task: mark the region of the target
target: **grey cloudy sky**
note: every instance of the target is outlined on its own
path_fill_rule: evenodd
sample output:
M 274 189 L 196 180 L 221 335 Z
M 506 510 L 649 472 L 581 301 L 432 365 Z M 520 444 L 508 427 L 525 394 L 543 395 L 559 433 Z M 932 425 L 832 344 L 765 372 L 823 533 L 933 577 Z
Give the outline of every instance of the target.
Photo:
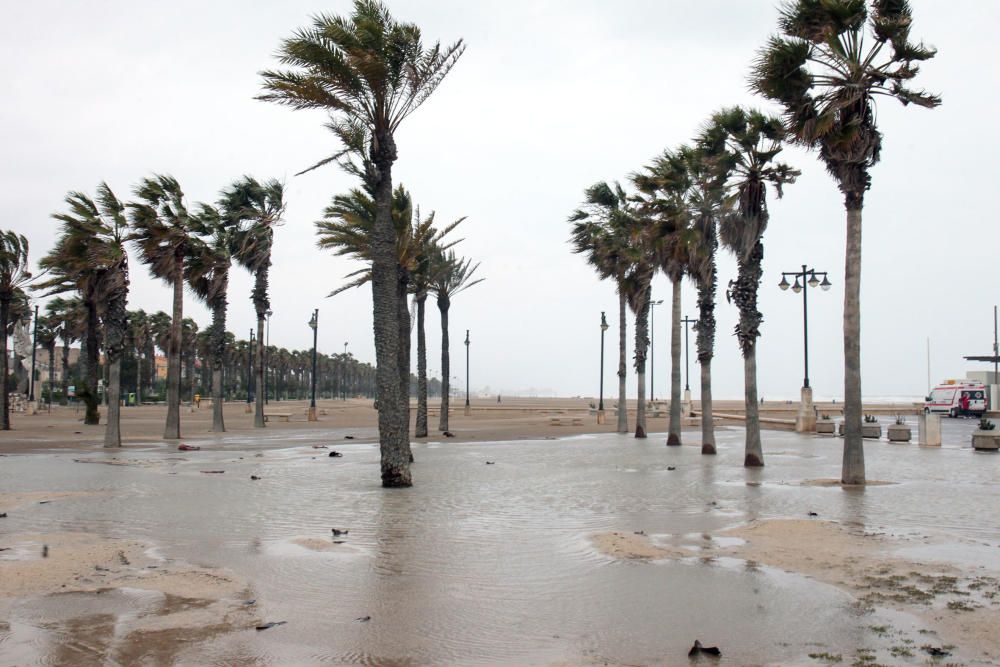
M 600 310 L 616 323 L 617 301 L 612 284 L 599 282 L 581 257 L 569 253 L 567 218 L 591 182 L 621 179 L 664 149 L 689 139 L 712 111 L 731 104 L 766 106 L 747 92 L 748 63 L 777 24 L 772 0 L 531 1 L 390 0 L 394 15 L 422 26 L 426 40 L 465 38 L 469 49 L 437 93 L 400 129 L 395 179 L 408 187 L 423 210 L 435 210 L 443 221 L 467 215 L 460 251 L 480 261 L 485 282 L 457 298 L 451 311 L 453 375 L 464 375 L 463 330 L 472 330 L 472 385 L 496 391 L 596 395 Z M 369 289 L 323 298 L 354 265 L 315 248 L 313 225 L 331 196 L 355 185 L 333 166 L 294 178 L 296 172 L 337 149 L 320 113 L 296 112 L 252 99 L 259 91 L 258 70 L 273 66 L 278 41 L 318 12 L 348 13 L 348 0 L 168 2 L 40 0 L 6 4 L 0 30 L 0 78 L 5 83 L 0 115 L 1 226 L 27 234 L 35 260 L 50 248 L 58 227 L 50 217 L 70 189 L 92 192 L 103 179 L 124 199 L 139 179 L 155 171 L 175 175 L 191 201 L 207 200 L 243 173 L 286 181 L 289 203 L 285 224 L 276 235 L 271 344 L 302 348 L 310 346 L 309 314 L 320 307 L 320 350 L 339 352 L 346 340 L 360 359 L 373 360 Z M 987 354 L 992 344 L 997 234 L 989 205 L 1000 141 L 993 129 L 999 94 L 991 65 L 1000 4 L 978 0 L 913 0 L 916 35 L 939 49 L 918 83 L 943 95 L 944 105 L 932 112 L 882 100 L 878 110 L 885 146 L 864 211 L 862 326 L 863 389 L 866 396 L 921 395 L 926 386 L 925 341 L 931 339 L 933 382 L 986 366 L 964 363 L 962 354 Z M 802 375 L 801 297 L 777 289 L 780 273 L 805 263 L 830 272 L 833 290 L 810 292 L 811 381 L 819 397 L 841 396 L 844 217 L 838 190 L 813 155 L 793 150 L 785 158 L 804 173 L 781 201 L 772 200 L 759 305 L 765 318 L 758 354 L 761 394 L 771 398 L 796 396 Z M 717 398 L 742 397 L 742 364 L 732 331 L 737 312 L 724 301 L 724 286 L 735 273 L 734 261 L 722 256 L 714 381 Z M 171 293 L 134 260 L 129 308 L 169 310 Z M 230 293 L 230 329 L 245 338 L 252 323 L 248 276 L 237 271 Z M 655 310 L 656 390 L 660 397 L 668 391 L 668 305 Z M 438 319 L 433 306 L 427 319 L 431 372 L 440 369 Z M 612 390 L 617 331 L 609 330 L 606 393 Z M 209 321 L 206 310 L 189 296 L 184 309 L 204 327 Z M 684 286 L 684 313 L 695 316 L 694 289 Z M 661 275 L 654 281 L 655 298 L 669 298 L 669 285 Z

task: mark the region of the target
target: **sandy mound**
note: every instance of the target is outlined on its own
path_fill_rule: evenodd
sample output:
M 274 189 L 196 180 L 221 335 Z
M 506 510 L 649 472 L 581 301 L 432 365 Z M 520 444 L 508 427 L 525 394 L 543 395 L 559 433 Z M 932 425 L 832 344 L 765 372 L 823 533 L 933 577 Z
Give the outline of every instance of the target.
M 75 497 L 95 497 L 109 495 L 105 492 L 97 491 L 81 491 L 77 492 L 24 492 L 0 493 L 0 513 L 17 508 L 24 505 L 46 501 L 53 501 L 66 498 Z
M 635 560 L 650 560 L 670 558 L 679 558 L 691 556 L 693 554 L 685 549 L 675 548 L 666 548 L 653 544 L 649 536 L 644 534 L 617 532 L 610 532 L 592 535 L 590 539 L 599 552 L 615 558 Z
M 895 482 L 880 480 L 866 480 L 865 485 L 842 485 L 841 480 L 828 478 L 804 480 L 799 484 L 802 486 L 827 487 L 845 486 L 849 487 L 860 486 L 877 486 L 898 484 Z

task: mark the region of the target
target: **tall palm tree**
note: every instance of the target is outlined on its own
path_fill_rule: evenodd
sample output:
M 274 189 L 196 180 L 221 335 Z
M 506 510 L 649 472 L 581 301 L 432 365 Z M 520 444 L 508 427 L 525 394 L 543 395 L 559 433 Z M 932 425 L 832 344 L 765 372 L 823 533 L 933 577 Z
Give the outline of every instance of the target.
M 627 319 L 628 301 L 626 284 L 631 265 L 629 228 L 623 221 L 627 204 L 627 195 L 618 183 L 613 189 L 607 182 L 599 182 L 586 189 L 584 206 L 573 213 L 569 220 L 572 224 L 571 243 L 575 253 L 585 254 L 589 263 L 595 268 L 602 279 L 613 279 L 619 298 L 619 359 L 618 368 L 619 392 L 617 416 L 617 432 L 628 433 L 626 384 L 627 366 Z
M 143 263 L 147 264 L 153 276 L 165 281 L 173 289 L 171 324 L 167 355 L 167 415 L 163 439 L 180 439 L 180 390 L 184 276 L 184 268 L 190 245 L 192 218 L 184 201 L 184 195 L 178 182 L 170 175 L 156 175 L 142 180 L 133 193 L 140 200 L 129 204 L 133 235 Z
M 725 211 L 720 222 L 720 241 L 736 256 L 738 271 L 736 281 L 730 281 L 726 294 L 728 301 L 736 303 L 740 316 L 735 332 L 744 360 L 745 405 L 746 417 L 745 440 L 745 467 L 756 467 L 764 464 L 760 430 L 756 367 L 756 344 L 763 316 L 757 309 L 757 293 L 762 274 L 763 246 L 762 239 L 769 220 L 766 198 L 768 184 L 773 187 L 777 196 L 781 198 L 784 185 L 794 182 L 799 172 L 788 165 L 775 161 L 782 149 L 784 129 L 780 118 L 766 116 L 758 111 L 732 107 L 714 113 L 698 141 L 704 150 L 721 163 L 727 172 Z
M 192 290 L 208 307 L 212 314 L 212 323 L 209 330 L 209 361 L 211 368 L 213 419 L 212 432 L 225 432 L 223 409 L 223 371 L 227 338 L 226 333 L 227 298 L 229 271 L 232 263 L 233 227 L 225 217 L 214 207 L 202 205 L 193 227 L 199 236 L 192 241 L 186 269 L 186 278 Z
M 11 231 L 0 231 L 0 352 L 2 356 L 0 363 L 0 379 L 2 379 L 2 407 L 0 407 L 0 430 L 10 430 L 8 375 L 7 332 L 12 302 L 32 278 L 29 269 L 29 245 L 26 237 Z
M 264 341 L 265 323 L 270 304 L 268 288 L 275 225 L 279 225 L 285 209 L 284 188 L 279 181 L 272 179 L 262 183 L 249 176 L 245 176 L 222 192 L 220 204 L 224 216 L 235 225 L 233 232 L 233 259 L 254 275 L 254 285 L 251 294 L 257 320 L 257 344 L 255 353 L 256 391 L 255 400 L 254 427 L 265 428 L 264 413 L 264 396 L 265 350 Z
M 870 170 L 880 159 L 882 136 L 876 125 L 875 96 L 893 97 L 905 105 L 912 104 L 929 108 L 939 106 L 941 97 L 909 87 L 919 72 L 919 63 L 935 56 L 936 50 L 911 41 L 912 13 L 907 0 L 825 0 L 792 0 L 781 5 L 779 27 L 783 35 L 772 37 L 755 60 L 750 82 L 753 90 L 785 107 L 785 124 L 791 139 L 803 146 L 816 150 L 844 196 L 847 224 L 846 240 L 844 315 L 845 389 L 844 411 L 845 433 L 842 474 L 842 484 L 865 483 L 860 368 L 860 287 L 862 214 L 864 195 L 871 185 Z
M 51 316 L 47 311 L 46 314 L 40 317 L 36 334 L 37 346 L 46 351 L 48 359 L 48 398 L 47 402 L 51 412 L 55 363 L 55 350 L 58 339 L 58 329 L 61 323 L 58 318 Z
M 55 247 L 38 263 L 51 277 L 35 286 L 49 294 L 77 291 L 86 312 L 83 355 L 82 395 L 87 405 L 85 424 L 97 424 L 99 420 L 96 391 L 99 366 L 99 344 L 102 336 L 108 375 L 108 420 L 104 443 L 106 447 L 120 447 L 120 384 L 121 362 L 128 326 L 126 305 L 129 285 L 128 260 L 125 245 L 129 233 L 123 206 L 105 182 L 98 185 L 96 200 L 80 192 L 70 192 L 65 199 L 69 212 L 52 214 L 62 225 Z
M 184 369 L 184 375 L 188 385 L 188 399 L 191 403 L 193 409 L 194 396 L 196 392 L 197 380 L 197 375 L 195 371 L 197 360 L 197 339 L 199 328 L 196 322 L 190 318 L 184 318 L 182 325 L 182 366 Z
M 382 482 L 385 487 L 410 487 L 408 397 L 400 393 L 399 350 L 400 346 L 399 305 L 394 228 L 392 222 L 392 168 L 397 158 L 396 130 L 435 90 L 465 50 L 461 41 L 443 49 L 438 43 L 425 50 L 418 26 L 395 21 L 385 6 L 375 0 L 356 0 L 351 17 L 316 15 L 310 27 L 300 30 L 281 44 L 279 61 L 290 69 L 263 72 L 265 93 L 259 98 L 301 109 L 326 109 L 333 117 L 328 126 L 345 146 L 344 150 L 318 164 L 336 161 L 363 180 L 376 202 L 376 222 L 372 241 L 373 311 L 380 405 L 379 418 Z M 361 166 L 355 165 L 348 154 L 360 160 Z
M 440 312 L 442 335 L 442 395 L 439 422 L 439 431 L 449 431 L 450 365 L 449 316 L 451 301 L 456 295 L 481 282 L 484 278 L 472 279 L 480 263 L 473 265 L 471 259 L 459 258 L 452 250 L 438 250 L 431 259 L 429 288 L 436 296 L 437 305 Z

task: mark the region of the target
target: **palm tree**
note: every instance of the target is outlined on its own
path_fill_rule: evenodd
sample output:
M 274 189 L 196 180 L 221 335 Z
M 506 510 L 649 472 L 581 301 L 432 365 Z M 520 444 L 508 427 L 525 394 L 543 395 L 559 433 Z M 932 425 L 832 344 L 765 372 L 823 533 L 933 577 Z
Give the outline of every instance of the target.
M 372 240 L 373 312 L 380 403 L 379 424 L 383 487 L 410 487 L 408 397 L 400 395 L 399 366 L 400 330 L 395 249 L 396 241 L 392 220 L 392 168 L 398 156 L 394 135 L 400 124 L 432 94 L 465 50 L 461 41 L 443 49 L 438 43 L 425 50 L 417 25 L 396 22 L 385 6 L 375 0 L 355 0 L 353 15 L 348 18 L 328 15 L 314 16 L 311 28 L 302 29 L 281 44 L 279 59 L 289 70 L 263 72 L 265 93 L 259 98 L 301 109 L 325 109 L 335 116 L 328 125 L 346 148 L 318 164 L 336 161 L 363 180 L 376 202 L 376 221 Z M 358 158 L 362 165 L 355 165 L 348 155 Z
M 85 424 L 99 424 L 97 393 L 100 339 L 103 335 L 108 375 L 108 420 L 104 443 L 106 447 L 120 447 L 120 370 L 128 324 L 126 306 L 129 285 L 128 260 L 124 245 L 128 235 L 128 227 L 124 214 L 124 207 L 105 182 L 98 185 L 96 201 L 79 192 L 70 192 L 65 199 L 69 212 L 52 215 L 63 224 L 55 246 L 38 264 L 49 273 L 50 277 L 35 287 L 48 295 L 76 291 L 80 297 L 85 310 L 84 349 L 81 354 L 82 374 L 82 391 L 77 392 L 86 402 Z
M 65 299 L 60 297 L 50 299 L 46 306 L 47 317 L 58 331 L 58 335 L 62 342 L 61 359 L 61 394 L 60 405 L 68 405 L 69 367 L 69 358 L 70 344 L 76 340 L 81 339 L 84 334 L 86 319 L 86 311 L 82 301 L 78 298 Z
M 36 338 L 38 346 L 47 352 L 48 360 L 48 402 L 49 411 L 51 411 L 55 362 L 55 350 L 58 337 L 58 329 L 61 323 L 58 318 L 47 313 L 40 317 L 37 330 Z
M 627 205 L 627 195 L 616 182 L 614 190 L 605 182 L 599 182 L 586 189 L 584 207 L 575 211 L 569 219 L 572 224 L 571 243 L 575 253 L 585 254 L 589 263 L 594 266 L 601 278 L 613 280 L 619 297 L 619 362 L 618 366 L 619 392 L 617 416 L 617 432 L 628 433 L 626 384 L 627 364 L 626 360 L 627 344 L 627 279 L 631 265 L 628 226 L 623 224 L 624 210 Z
M 213 419 L 212 432 L 225 432 L 223 409 L 223 373 L 226 345 L 226 322 L 228 281 L 232 258 L 232 227 L 214 206 L 203 205 L 194 220 L 194 228 L 199 236 L 193 239 L 186 268 L 186 278 L 193 292 L 208 306 L 212 314 L 212 323 L 209 330 L 209 360 L 211 367 L 211 376 Z
M 142 262 L 148 265 L 153 276 L 167 282 L 173 289 L 171 326 L 167 354 L 167 415 L 163 439 L 180 439 L 180 391 L 184 274 L 185 261 L 189 255 L 192 219 L 184 202 L 184 195 L 177 180 L 167 175 L 157 175 L 142 180 L 134 192 L 140 201 L 129 204 L 131 222 L 134 230 L 133 238 L 137 244 Z
M 129 323 L 131 339 L 133 343 L 136 361 L 136 403 L 141 405 L 143 393 L 143 369 L 144 361 L 150 361 L 144 358 L 151 344 L 151 332 L 149 318 L 143 309 L 129 312 Z
M 473 265 L 471 260 L 459 257 L 451 250 L 437 250 L 431 259 L 429 288 L 436 296 L 437 305 L 440 312 L 442 335 L 442 393 L 439 423 L 439 430 L 443 432 L 449 430 L 450 367 L 449 314 L 452 299 L 461 292 L 483 281 L 484 278 L 472 279 L 480 264 Z
M 740 316 L 735 332 L 744 360 L 746 426 L 745 431 L 745 467 L 757 467 L 764 465 L 760 429 L 755 350 L 763 315 L 757 310 L 757 293 L 762 274 L 763 247 L 762 240 L 769 218 L 766 201 L 767 185 L 771 185 L 780 199 L 783 186 L 794 182 L 799 173 L 786 164 L 774 161 L 782 149 L 784 130 L 780 118 L 766 116 L 758 111 L 732 107 L 715 113 L 700 138 L 700 143 L 706 152 L 725 165 L 729 178 L 725 185 L 727 196 L 725 212 L 720 221 L 720 241 L 736 256 L 738 271 L 736 281 L 730 281 L 726 294 L 728 301 L 736 303 Z
M 184 369 L 184 375 L 188 382 L 188 397 L 193 409 L 194 395 L 196 393 L 197 379 L 195 370 L 197 359 L 197 337 L 199 328 L 196 322 L 190 318 L 184 318 L 182 325 L 182 365 Z
M 285 207 L 283 184 L 274 179 L 262 183 L 246 175 L 222 193 L 220 203 L 224 216 L 236 226 L 233 232 L 233 259 L 254 275 L 254 285 L 251 296 L 257 319 L 257 341 L 255 356 L 256 386 L 254 427 L 265 428 L 264 413 L 264 384 L 265 362 L 264 333 L 265 323 L 270 304 L 268 290 L 274 232 L 274 227 L 280 224 Z
M 755 60 L 750 85 L 759 94 L 784 106 L 786 127 L 793 142 L 816 150 L 844 196 L 847 222 L 844 311 L 845 395 L 844 407 L 845 427 L 842 484 L 861 484 L 865 483 L 860 370 L 860 288 L 862 211 L 865 192 L 870 188 L 870 170 L 880 158 L 882 136 L 875 123 L 875 96 L 893 97 L 902 103 L 931 108 L 940 105 L 941 97 L 908 87 L 919 71 L 919 63 L 935 56 L 936 50 L 910 41 L 912 14 L 907 0 L 849 0 L 796 0 L 783 3 L 778 25 L 784 36 L 773 36 Z
M 29 245 L 26 237 L 11 231 L 1 231 L 0 236 L 0 351 L 2 355 L 0 362 L 0 379 L 2 379 L 2 403 L 0 421 L 0 430 L 10 430 L 8 375 L 7 329 L 11 312 L 11 304 L 31 279 L 31 273 L 28 269 L 29 265 Z

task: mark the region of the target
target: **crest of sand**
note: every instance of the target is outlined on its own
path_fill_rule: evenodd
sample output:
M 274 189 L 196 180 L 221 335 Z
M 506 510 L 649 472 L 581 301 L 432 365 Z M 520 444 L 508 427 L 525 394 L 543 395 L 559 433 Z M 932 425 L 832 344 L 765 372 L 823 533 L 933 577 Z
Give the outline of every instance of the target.
M 349 545 L 335 543 L 329 539 L 318 538 L 314 537 L 299 537 L 291 540 L 292 543 L 312 551 L 323 552 L 343 552 L 354 551 Z

